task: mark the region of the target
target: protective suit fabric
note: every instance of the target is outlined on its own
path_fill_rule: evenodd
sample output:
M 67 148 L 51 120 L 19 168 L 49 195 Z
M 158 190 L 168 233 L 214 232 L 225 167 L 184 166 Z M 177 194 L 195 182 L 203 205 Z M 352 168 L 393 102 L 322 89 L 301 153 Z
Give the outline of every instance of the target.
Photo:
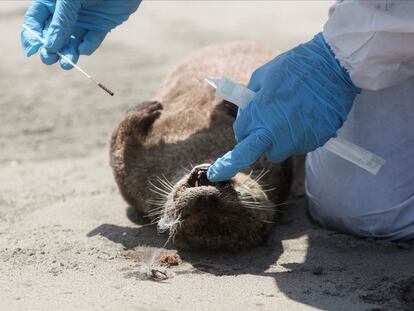
M 347 120 L 338 132 L 338 137 L 342 137 L 363 147 L 386 159 L 386 163 L 377 175 L 373 175 L 349 162 L 344 160 L 322 148 L 308 154 L 306 166 L 306 190 L 309 201 L 310 215 L 321 224 L 327 227 L 360 236 L 384 238 L 392 240 L 408 240 L 414 238 L 414 111 L 413 103 L 414 97 L 414 77 L 405 83 L 379 91 L 364 90 L 356 99 Z
M 347 69 L 354 84 L 362 89 L 378 90 L 402 83 L 414 75 L 414 1 L 402 1 L 380 0 L 378 1 L 339 1 L 330 9 L 330 17 L 324 27 L 324 37 L 342 66 Z

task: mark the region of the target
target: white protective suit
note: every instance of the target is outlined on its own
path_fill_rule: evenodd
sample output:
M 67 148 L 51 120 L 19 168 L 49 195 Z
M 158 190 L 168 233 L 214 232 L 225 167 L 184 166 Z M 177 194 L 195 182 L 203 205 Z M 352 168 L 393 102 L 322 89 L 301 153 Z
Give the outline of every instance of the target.
M 327 151 L 322 147 L 308 155 L 306 166 L 306 190 L 309 200 L 309 208 L 311 216 L 322 225 L 356 235 L 401 240 L 414 239 L 414 36 L 414 1 L 339 1 L 330 9 L 330 17 L 324 27 L 323 35 L 343 67 L 348 71 L 353 82 L 364 90 L 356 99 L 347 121 L 339 131 L 338 135 L 381 156 L 387 161 L 378 174 L 375 176 Z

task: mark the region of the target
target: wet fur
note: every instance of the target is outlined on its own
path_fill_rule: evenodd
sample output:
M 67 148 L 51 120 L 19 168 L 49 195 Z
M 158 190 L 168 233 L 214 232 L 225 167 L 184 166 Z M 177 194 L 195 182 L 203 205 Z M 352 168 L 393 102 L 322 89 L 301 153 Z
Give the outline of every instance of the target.
M 222 101 L 214 96 L 214 90 L 204 81 L 205 75 L 218 76 L 226 76 L 246 84 L 254 69 L 276 56 L 276 52 L 251 43 L 235 43 L 224 45 L 207 47 L 192 55 L 172 72 L 161 85 L 153 100 L 139 104 L 128 111 L 113 133 L 110 142 L 110 163 L 117 183 L 124 199 L 139 212 L 152 218 L 159 216 L 165 220 L 166 214 L 182 212 L 183 208 L 178 209 L 177 196 L 192 192 L 187 189 L 192 167 L 202 163 L 211 163 L 233 147 L 235 142 L 232 126 L 236 112 L 233 105 Z M 205 214 L 205 220 L 197 219 L 197 226 L 187 225 L 184 229 L 177 225 L 172 227 L 170 234 L 174 235 L 173 241 L 179 248 L 237 248 L 249 247 L 261 243 L 271 228 L 269 224 L 274 217 L 275 213 L 253 211 L 249 210 L 226 214 L 227 208 L 224 212 Z M 248 185 L 253 197 L 265 205 L 267 201 L 279 203 L 286 199 L 292 181 L 293 167 L 290 159 L 281 164 L 272 164 L 263 157 L 250 169 L 267 172 L 259 184 L 247 175 L 239 174 L 227 184 L 226 188 L 220 188 L 215 184 L 193 189 L 202 191 L 204 196 L 210 191 L 219 190 L 220 204 L 231 209 L 232 204 L 240 204 L 236 189 Z M 224 221 L 224 225 L 220 227 L 206 220 L 212 214 Z M 199 228 L 204 220 L 205 237 L 199 230 L 197 239 L 191 229 Z M 267 192 L 263 192 L 262 183 L 276 188 Z M 208 230 L 224 231 L 219 235 L 211 236 Z M 182 224 L 191 224 L 192 215 L 188 215 L 188 221 Z M 228 239 L 232 234 L 238 238 Z M 222 199 L 224 192 L 227 202 Z M 245 221 L 250 217 L 253 221 Z

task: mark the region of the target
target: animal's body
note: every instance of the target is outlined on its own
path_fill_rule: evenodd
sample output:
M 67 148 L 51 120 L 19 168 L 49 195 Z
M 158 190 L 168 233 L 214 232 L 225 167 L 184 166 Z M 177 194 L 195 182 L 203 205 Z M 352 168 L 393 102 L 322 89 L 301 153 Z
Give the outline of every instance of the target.
M 292 179 L 292 164 L 290 159 L 280 164 L 272 164 L 263 157 L 251 170 L 266 172 L 259 182 L 247 173 L 240 173 L 229 181 L 213 184 L 208 181 L 205 174 L 207 166 L 198 166 L 204 163 L 211 163 L 233 147 L 235 142 L 232 126 L 237 111 L 234 106 L 215 97 L 214 90 L 204 80 L 205 76 L 225 76 L 245 84 L 255 69 L 276 56 L 278 52 L 250 43 L 233 43 L 225 45 L 207 47 L 192 55 L 166 77 L 152 101 L 144 102 L 129 110 L 113 133 L 110 143 L 110 161 L 116 181 L 125 200 L 139 212 L 157 221 L 159 229 L 168 229 L 174 243 L 180 248 L 204 248 L 213 249 L 222 248 L 235 249 L 253 246 L 261 243 L 268 233 L 276 214 L 276 204 L 282 202 L 288 194 Z M 264 184 L 273 189 L 267 191 L 261 186 Z

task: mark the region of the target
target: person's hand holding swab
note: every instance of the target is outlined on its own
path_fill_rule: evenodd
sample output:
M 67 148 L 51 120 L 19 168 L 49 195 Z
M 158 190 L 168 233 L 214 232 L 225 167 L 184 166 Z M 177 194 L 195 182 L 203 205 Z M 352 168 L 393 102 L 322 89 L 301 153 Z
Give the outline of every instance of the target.
M 50 65 L 55 63 L 59 60 L 58 51 L 75 63 L 79 60 L 79 55 L 91 55 L 101 44 L 110 31 L 127 20 L 132 13 L 136 11 L 141 1 L 137 0 L 35 0 L 26 13 L 24 20 L 26 25 L 43 38 L 46 42 L 40 53 L 43 63 Z M 27 56 L 31 56 L 37 53 L 40 48 L 43 44 L 28 32 L 27 30 L 23 29 L 21 34 L 24 53 Z M 60 57 L 60 64 L 63 69 L 70 69 L 73 67 L 64 59 Z

